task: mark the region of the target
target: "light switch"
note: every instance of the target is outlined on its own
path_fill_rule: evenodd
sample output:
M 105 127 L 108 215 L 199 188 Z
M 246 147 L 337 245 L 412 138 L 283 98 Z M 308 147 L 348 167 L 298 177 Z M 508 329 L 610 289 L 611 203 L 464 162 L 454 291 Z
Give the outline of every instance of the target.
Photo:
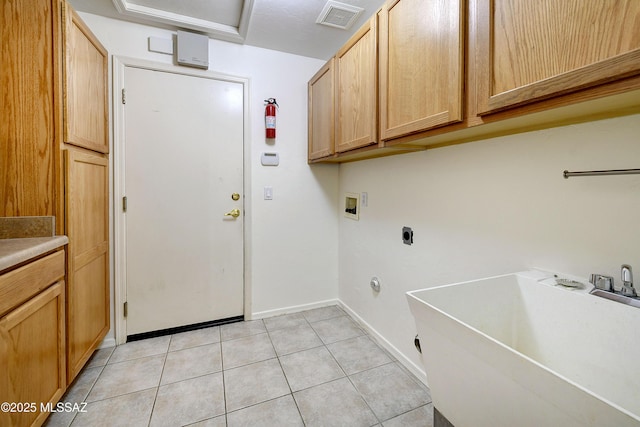
M 265 186 L 264 189 L 264 200 L 273 200 L 273 188 L 270 186 Z

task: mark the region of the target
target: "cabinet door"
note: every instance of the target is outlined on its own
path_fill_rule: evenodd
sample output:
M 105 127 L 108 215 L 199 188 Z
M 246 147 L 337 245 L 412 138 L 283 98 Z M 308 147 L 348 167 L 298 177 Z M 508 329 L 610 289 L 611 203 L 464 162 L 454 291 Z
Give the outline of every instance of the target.
M 58 94 L 54 79 L 57 63 L 54 59 L 54 48 L 56 44 L 57 17 L 59 13 L 57 1 L 48 0 L 16 1 L 2 0 L 0 4 L 0 39 L 3 43 L 0 58 L 0 198 L 0 216 L 45 216 L 54 215 L 54 149 L 59 116 L 55 101 Z
M 482 114 L 562 94 L 640 73 L 640 2 L 636 0 L 478 0 L 476 19 L 477 20 L 478 112 Z
M 463 56 L 463 49 L 462 0 L 397 0 L 386 3 L 380 14 L 380 33 L 379 38 L 380 60 L 380 114 L 381 138 L 385 140 L 429 129 L 462 120 Z
M 335 151 L 334 116 L 334 58 L 325 64 L 308 83 L 308 156 L 309 160 L 318 159 L 332 155 Z
M 65 324 L 64 282 L 60 281 L 12 311 L 0 320 L 0 364 L 3 372 L 0 378 L 0 402 L 13 402 L 19 404 L 28 404 L 35 403 L 35 407 L 28 407 L 27 411 L 8 412 L 0 411 L 0 426 L 22 426 L 41 425 L 50 413 L 41 411 L 41 403 L 55 405 L 61 397 L 66 387 L 64 339 Z
M 67 288 L 67 339 L 68 379 L 70 383 L 83 366 L 109 330 L 110 321 L 109 298 L 108 210 L 108 159 L 100 155 L 91 154 L 68 148 L 65 152 L 66 176 L 66 233 L 69 239 L 68 249 Z
M 377 18 L 375 14 L 338 52 L 335 57 L 336 77 L 336 152 L 342 152 L 377 143 L 377 42 L 376 27 Z
M 108 153 L 108 120 L 107 51 L 94 36 L 71 7 L 64 3 L 65 16 L 64 29 L 64 50 L 65 62 L 64 79 L 65 83 L 64 106 L 64 141 L 68 143 L 104 153 Z

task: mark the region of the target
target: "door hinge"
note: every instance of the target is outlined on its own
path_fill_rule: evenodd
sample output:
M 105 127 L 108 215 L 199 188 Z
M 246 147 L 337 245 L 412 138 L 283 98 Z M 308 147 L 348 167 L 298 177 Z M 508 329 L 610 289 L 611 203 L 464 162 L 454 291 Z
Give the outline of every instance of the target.
M 126 104 L 126 90 L 123 88 L 121 92 L 121 94 L 122 104 Z
M 122 206 L 123 212 L 126 212 L 127 210 L 127 198 L 125 195 L 122 199 Z
M 124 302 L 123 307 L 124 318 L 125 317 L 127 317 L 128 313 L 128 302 Z

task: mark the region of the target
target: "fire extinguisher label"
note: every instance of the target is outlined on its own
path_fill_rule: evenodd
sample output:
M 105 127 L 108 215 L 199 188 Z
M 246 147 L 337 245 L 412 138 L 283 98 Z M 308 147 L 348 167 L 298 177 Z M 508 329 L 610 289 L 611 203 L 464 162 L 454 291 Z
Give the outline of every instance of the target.
M 275 129 L 276 127 L 276 117 L 274 116 L 267 116 L 265 117 L 266 127 L 268 129 Z

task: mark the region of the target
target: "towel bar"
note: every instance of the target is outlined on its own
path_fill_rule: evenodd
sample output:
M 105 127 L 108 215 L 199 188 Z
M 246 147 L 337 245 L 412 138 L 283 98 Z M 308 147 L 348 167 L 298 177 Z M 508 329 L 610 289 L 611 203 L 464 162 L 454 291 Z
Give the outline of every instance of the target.
M 621 169 L 617 170 L 608 170 L 586 171 L 575 171 L 571 172 L 566 169 L 563 173 L 564 178 L 567 179 L 573 176 L 589 176 L 612 175 L 640 174 L 640 169 Z

